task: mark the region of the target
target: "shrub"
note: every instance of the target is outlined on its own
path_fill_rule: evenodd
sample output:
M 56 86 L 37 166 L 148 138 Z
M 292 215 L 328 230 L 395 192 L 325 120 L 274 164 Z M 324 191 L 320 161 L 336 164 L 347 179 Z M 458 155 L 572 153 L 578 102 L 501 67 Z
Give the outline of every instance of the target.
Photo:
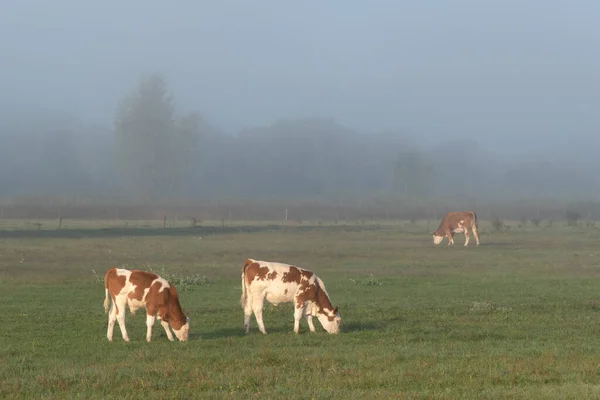
M 567 210 L 565 214 L 568 226 L 577 226 L 578 224 L 578 220 L 580 219 L 580 215 L 579 213 L 575 211 Z
M 587 228 L 593 229 L 594 227 L 595 229 L 595 221 L 587 221 L 586 224 Z
M 522 215 L 520 222 L 520 226 L 518 227 L 526 227 L 528 222 L 527 218 L 526 218 L 523 216 Z
M 501 219 L 497 218 L 491 221 L 494 232 L 495 231 L 502 231 L 505 225 L 503 221 Z
M 169 272 L 163 267 L 159 268 L 161 269 L 156 270 L 150 267 L 147 271 L 157 274 L 171 283 L 176 287 L 178 291 L 186 291 L 190 290 L 194 286 L 200 286 L 209 285 L 210 283 L 209 279 L 205 276 L 199 274 L 186 276 L 175 274 Z

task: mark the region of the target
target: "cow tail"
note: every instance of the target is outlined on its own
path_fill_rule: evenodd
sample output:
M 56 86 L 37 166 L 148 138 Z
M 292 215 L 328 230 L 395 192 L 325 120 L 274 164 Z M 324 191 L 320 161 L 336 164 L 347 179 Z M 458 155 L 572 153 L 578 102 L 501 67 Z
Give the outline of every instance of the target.
M 478 222 L 476 213 L 472 211 L 473 221 L 474 228 L 477 229 Z
M 105 294 L 104 307 L 105 313 L 108 313 L 109 307 L 109 293 L 108 289 L 105 289 Z
M 246 269 L 251 263 L 251 261 L 250 260 L 246 260 L 243 265 L 242 268 L 241 281 L 242 279 L 242 292 L 240 302 L 242 308 L 245 308 L 247 300 L 246 281 L 245 275 Z
M 108 313 L 109 307 L 109 298 L 108 281 L 109 275 L 111 275 L 116 272 L 116 268 L 111 268 L 105 273 L 104 282 L 105 292 L 104 307 L 105 313 Z

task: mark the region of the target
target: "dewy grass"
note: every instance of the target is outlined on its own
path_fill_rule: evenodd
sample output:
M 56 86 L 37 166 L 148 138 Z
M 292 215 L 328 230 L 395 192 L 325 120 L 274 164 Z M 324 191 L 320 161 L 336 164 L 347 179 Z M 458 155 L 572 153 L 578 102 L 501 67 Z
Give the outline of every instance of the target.
M 427 230 L 418 224 L 305 225 L 300 229 L 255 226 L 251 229 L 221 230 L 217 228 L 201 233 L 191 228 L 173 232 L 142 229 L 94 232 L 99 224 L 66 234 L 23 229 L 13 235 L 7 230 L 0 231 L 0 300 L 3 326 L 0 332 L 0 398 L 157 398 L 239 399 L 243 398 L 338 399 L 440 398 L 533 399 L 600 398 L 600 351 L 597 343 L 600 324 L 600 236 L 595 228 L 566 228 L 557 223 L 546 229 L 528 227 L 482 235 L 482 246 L 464 248 L 459 234 L 454 248 L 432 248 Z M 329 336 L 315 320 L 318 331 L 312 335 L 303 320 L 300 335 L 293 335 L 292 304 L 266 305 L 263 313 L 270 334 L 260 335 L 253 317 L 250 335 L 243 334 L 243 312 L 239 304 L 241 264 L 247 257 L 292 263 L 313 270 L 324 280 L 334 305 L 340 307 L 342 334 Z M 104 295 L 102 279 L 107 267 L 122 266 L 156 271 L 179 287 L 182 307 L 191 319 L 190 341 L 170 343 L 160 328 L 151 343 L 146 343 L 144 310 L 126 318 L 131 342 L 123 343 L 117 325 L 113 343 L 106 341 L 107 318 L 102 306 Z

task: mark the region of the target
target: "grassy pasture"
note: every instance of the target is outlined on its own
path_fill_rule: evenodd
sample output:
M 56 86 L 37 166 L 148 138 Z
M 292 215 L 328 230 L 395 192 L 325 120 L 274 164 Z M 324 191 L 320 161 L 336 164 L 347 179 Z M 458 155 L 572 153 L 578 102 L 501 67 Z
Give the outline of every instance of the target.
M 508 232 L 494 233 L 489 222 L 480 222 L 482 246 L 462 248 L 464 236 L 457 234 L 455 248 L 432 248 L 430 233 L 436 223 L 415 223 L 315 224 L 243 223 L 222 227 L 220 220 L 195 229 L 184 225 L 162 229 L 163 221 L 107 222 L 65 220 L 59 232 L 53 222 L 4 221 L 0 227 L 0 297 L 2 324 L 0 331 L 0 398 L 200 398 L 204 399 L 277 398 L 301 399 L 476 398 L 497 399 L 600 398 L 600 229 L 562 226 L 517 228 L 516 221 Z M 294 335 L 292 305 L 265 306 L 264 319 L 269 336 L 260 335 L 253 317 L 250 336 L 242 334 L 243 313 L 239 304 L 241 263 L 247 257 L 288 262 L 314 270 L 325 282 L 334 304 L 341 308 L 342 334 L 329 336 L 315 320 L 318 332 L 311 335 L 303 319 L 300 335 Z M 124 344 L 117 324 L 113 344 L 106 341 L 106 317 L 102 305 L 104 294 L 101 278 L 109 265 L 164 271 L 179 279 L 181 304 L 192 320 L 189 343 L 169 342 L 157 322 L 152 343 L 146 343 L 144 310 L 125 317 L 131 341 Z

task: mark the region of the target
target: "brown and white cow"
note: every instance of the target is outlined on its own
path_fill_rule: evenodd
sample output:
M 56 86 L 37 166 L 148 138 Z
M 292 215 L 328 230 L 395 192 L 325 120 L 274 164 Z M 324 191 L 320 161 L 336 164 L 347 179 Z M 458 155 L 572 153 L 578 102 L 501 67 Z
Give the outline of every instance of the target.
M 260 332 L 266 334 L 262 316 L 263 303 L 265 298 L 274 305 L 281 303 L 293 302 L 295 307 L 294 316 L 294 332 L 298 334 L 300 320 L 305 314 L 310 331 L 314 333 L 315 329 L 312 319 L 313 315 L 317 317 L 324 329 L 331 334 L 339 333 L 341 320 L 337 307 L 333 307 L 323 281 L 311 271 L 287 264 L 275 262 L 261 261 L 248 258 L 244 263 L 242 269 L 242 287 L 241 304 L 244 311 L 244 332 L 249 333 L 251 314 L 254 313 Z
M 476 246 L 480 245 L 477 228 L 477 216 L 472 210 L 467 212 L 450 212 L 445 215 L 436 231 L 432 233 L 434 246 L 440 244 L 444 238 L 448 237 L 448 246 L 453 245 L 455 240 L 453 238 L 455 233 L 464 233 L 466 239 L 464 246 L 468 245 L 470 238 L 469 231 L 473 233 L 476 241 Z
M 146 340 L 151 342 L 152 327 L 156 318 L 160 320 L 169 340 L 174 340 L 170 327 L 180 341 L 187 341 L 189 331 L 189 319 L 184 314 L 180 305 L 176 288 L 166 280 L 155 274 L 143 271 L 111 268 L 106 273 L 104 278 L 105 294 L 104 306 L 105 312 L 109 312 L 109 295 L 112 300 L 112 307 L 109 314 L 107 336 L 108 340 L 112 342 L 115 319 L 118 323 L 124 340 L 129 343 L 129 339 L 125 324 L 126 306 L 128 306 L 132 315 L 141 307 L 146 308 L 146 323 L 147 327 Z

